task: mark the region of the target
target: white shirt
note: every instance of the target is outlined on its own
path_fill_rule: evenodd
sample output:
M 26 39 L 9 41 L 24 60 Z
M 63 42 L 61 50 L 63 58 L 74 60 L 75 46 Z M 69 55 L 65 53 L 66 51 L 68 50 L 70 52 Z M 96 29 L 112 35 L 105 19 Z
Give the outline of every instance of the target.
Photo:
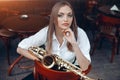
M 27 49 L 32 46 L 40 46 L 44 44 L 46 44 L 47 36 L 48 27 L 46 27 L 42 29 L 35 34 L 29 37 L 22 40 L 18 45 L 18 47 L 25 49 Z M 55 35 L 55 32 L 53 35 L 52 49 L 53 47 L 52 52 L 53 54 L 57 54 L 59 56 L 63 59 L 68 61 L 72 63 L 74 61 L 75 57 L 75 56 L 74 52 L 69 51 L 66 45 L 67 44 L 67 40 L 64 38 L 63 37 L 63 42 L 61 46 L 60 45 Z M 90 44 L 88 38 L 86 34 L 82 29 L 78 27 L 78 37 L 77 42 L 78 44 L 80 49 L 85 57 L 90 61 L 91 61 L 89 53 L 90 49 Z M 77 62 L 74 63 L 77 64 Z

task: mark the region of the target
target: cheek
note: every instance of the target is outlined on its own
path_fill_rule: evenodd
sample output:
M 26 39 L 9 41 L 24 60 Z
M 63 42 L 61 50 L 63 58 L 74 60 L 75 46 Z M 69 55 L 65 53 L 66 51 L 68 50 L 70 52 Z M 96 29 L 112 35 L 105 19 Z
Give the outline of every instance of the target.
M 69 22 L 71 25 L 73 21 L 73 19 L 70 19 Z
M 58 25 L 61 25 L 63 20 L 62 19 L 58 19 L 57 21 Z
M 73 18 L 71 18 L 70 20 L 72 23 L 73 19 Z

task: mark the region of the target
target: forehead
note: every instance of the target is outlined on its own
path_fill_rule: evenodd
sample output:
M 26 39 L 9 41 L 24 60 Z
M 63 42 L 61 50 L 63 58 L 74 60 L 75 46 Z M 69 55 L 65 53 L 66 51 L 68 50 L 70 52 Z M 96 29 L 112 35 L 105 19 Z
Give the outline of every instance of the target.
M 59 13 L 71 13 L 72 11 L 72 10 L 69 6 L 65 5 L 66 6 L 61 7 L 58 12 Z

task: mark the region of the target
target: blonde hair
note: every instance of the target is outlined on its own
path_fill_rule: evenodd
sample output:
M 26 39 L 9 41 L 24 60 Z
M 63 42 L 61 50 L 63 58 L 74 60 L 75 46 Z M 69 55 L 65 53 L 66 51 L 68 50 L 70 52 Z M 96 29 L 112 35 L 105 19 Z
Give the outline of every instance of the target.
M 70 5 L 71 4 L 66 1 L 59 1 L 61 2 L 57 2 L 53 7 L 51 12 L 49 26 L 47 36 L 47 45 L 46 49 L 48 53 L 51 53 L 52 49 L 52 43 L 53 33 L 55 30 L 55 25 L 57 25 L 58 21 L 57 23 L 57 18 L 58 12 L 60 8 L 67 5 L 68 6 L 72 9 L 73 16 L 73 20 L 71 26 L 70 27 L 74 33 L 75 35 L 76 41 L 77 39 L 77 27 L 76 20 L 72 6 Z M 69 42 L 67 42 L 67 46 L 70 51 L 73 51 L 72 46 Z

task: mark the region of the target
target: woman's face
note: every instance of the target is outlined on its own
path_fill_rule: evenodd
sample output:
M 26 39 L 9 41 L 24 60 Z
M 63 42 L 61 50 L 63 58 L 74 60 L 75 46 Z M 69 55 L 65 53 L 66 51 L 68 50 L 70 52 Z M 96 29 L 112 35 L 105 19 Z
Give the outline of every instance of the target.
M 65 5 L 67 6 L 64 6 L 59 9 L 57 18 L 58 24 L 57 28 L 61 28 L 59 29 L 64 30 L 70 27 L 73 19 L 73 15 L 72 10 L 69 6 Z

